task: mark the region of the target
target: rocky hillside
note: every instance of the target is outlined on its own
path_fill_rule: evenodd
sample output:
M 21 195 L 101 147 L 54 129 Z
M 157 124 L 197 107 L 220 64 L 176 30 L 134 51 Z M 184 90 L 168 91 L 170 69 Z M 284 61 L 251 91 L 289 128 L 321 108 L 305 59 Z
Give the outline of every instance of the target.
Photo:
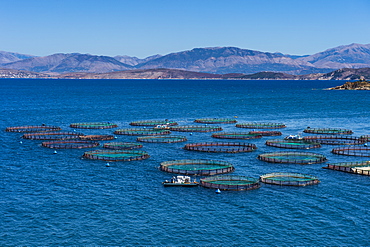
M 29 58 L 33 57 L 35 56 L 21 54 L 17 53 L 14 53 L 10 52 L 0 51 L 0 67 L 3 64 L 9 63 L 13 62 L 18 61 Z

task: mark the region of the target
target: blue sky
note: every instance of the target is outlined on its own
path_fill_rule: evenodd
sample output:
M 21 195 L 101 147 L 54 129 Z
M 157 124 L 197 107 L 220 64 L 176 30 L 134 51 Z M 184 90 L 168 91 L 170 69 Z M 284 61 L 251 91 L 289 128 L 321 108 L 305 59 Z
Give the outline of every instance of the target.
M 42 56 L 58 53 L 70 53 L 74 52 L 113 56 L 118 55 L 136 56 L 142 58 L 157 54 L 165 55 L 169 53 L 187 50 L 198 47 L 233 46 L 241 48 L 269 52 L 278 52 L 295 55 L 313 54 L 333 47 L 355 43 L 366 44 L 370 43 L 370 0 L 203 0 L 94 0 L 0 0 L 0 50 Z

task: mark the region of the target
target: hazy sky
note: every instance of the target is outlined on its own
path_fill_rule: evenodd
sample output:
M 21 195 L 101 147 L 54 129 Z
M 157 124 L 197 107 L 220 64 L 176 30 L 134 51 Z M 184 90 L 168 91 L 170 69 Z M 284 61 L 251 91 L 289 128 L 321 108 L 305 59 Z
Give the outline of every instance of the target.
M 333 47 L 355 43 L 366 44 L 370 43 L 370 0 L 200 0 L 42 0 L 0 0 L 0 50 L 42 56 L 57 53 L 70 53 L 74 52 L 113 56 L 118 55 L 136 56 L 142 58 L 156 54 L 164 55 L 169 53 L 187 50 L 198 47 L 235 46 L 239 48 L 296 55 L 314 54 Z

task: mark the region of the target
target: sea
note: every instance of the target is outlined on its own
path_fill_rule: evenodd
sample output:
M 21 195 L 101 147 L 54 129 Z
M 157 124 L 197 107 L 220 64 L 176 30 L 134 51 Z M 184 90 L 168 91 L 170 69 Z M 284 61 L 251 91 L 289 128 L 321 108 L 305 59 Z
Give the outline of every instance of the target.
M 302 151 L 323 154 L 328 160 L 324 163 L 303 165 L 266 163 L 257 159 L 257 155 L 270 152 L 293 151 L 264 145 L 267 139 L 283 139 L 287 135 L 309 135 L 303 132 L 307 127 L 351 129 L 356 137 L 370 134 L 370 102 L 369 91 L 324 90 L 341 84 L 345 81 L 234 80 L 107 80 L 19 79 L 0 79 L 0 86 L 0 246 L 365 246 L 369 246 L 370 216 L 370 177 L 323 169 L 329 163 L 364 161 L 370 158 L 332 154 L 331 150 L 339 146 L 324 145 L 320 148 Z M 246 140 L 230 140 L 256 144 L 257 150 L 245 153 L 212 153 L 183 150 L 184 145 L 190 143 L 228 141 L 211 138 L 212 132 L 205 133 L 173 132 L 174 135 L 184 135 L 189 140 L 178 143 L 143 143 L 142 150 L 149 153 L 150 158 L 141 161 L 111 162 L 109 167 L 102 161 L 81 158 L 84 152 L 100 148 L 80 149 L 59 149 L 55 155 L 54 150 L 40 146 L 42 141 L 23 139 L 22 133 L 6 132 L 7 127 L 45 124 L 61 127 L 63 131 L 72 131 L 70 123 L 93 122 L 109 122 L 119 125 L 116 129 L 79 129 L 84 134 L 112 134 L 117 129 L 132 128 L 129 123 L 133 121 L 150 120 L 174 120 L 180 125 L 201 125 L 193 121 L 199 118 L 234 118 L 240 123 L 255 122 L 284 123 L 287 127 L 280 130 L 283 136 Z M 265 173 L 288 172 L 308 174 L 318 177 L 320 184 L 300 187 L 262 184 L 259 189 L 244 191 L 222 191 L 219 195 L 212 189 L 201 187 L 164 187 L 161 183 L 175 175 L 158 170 L 161 162 L 180 159 L 207 159 L 228 161 L 234 165 L 235 171 L 230 174 L 257 178 Z M 239 132 L 250 130 L 238 128 L 233 124 L 219 124 L 225 132 Z M 137 136 L 116 135 L 116 142 L 136 142 Z

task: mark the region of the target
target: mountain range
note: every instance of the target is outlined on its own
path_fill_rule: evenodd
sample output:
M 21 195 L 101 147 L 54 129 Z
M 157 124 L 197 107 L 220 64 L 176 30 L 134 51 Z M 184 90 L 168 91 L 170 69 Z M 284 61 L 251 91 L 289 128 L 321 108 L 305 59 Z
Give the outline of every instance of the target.
M 370 67 L 370 44 L 365 45 L 361 44 L 351 44 L 333 48 L 311 55 L 300 56 L 277 53 L 273 53 L 242 49 L 235 47 L 223 47 L 195 48 L 191 50 L 173 53 L 162 56 L 156 55 L 141 59 L 136 57 L 124 56 L 118 56 L 113 57 L 74 53 L 65 54 L 60 53 L 42 57 L 21 54 L 10 52 L 0 52 L 0 68 L 6 69 L 27 71 L 45 74 L 51 76 L 57 76 L 65 74 L 78 73 L 106 73 L 122 71 L 127 71 L 126 76 L 130 70 L 132 74 L 136 74 L 140 71 L 155 71 L 152 69 L 168 69 L 176 71 L 183 71 L 216 74 L 214 75 L 227 74 L 254 74 L 267 71 L 274 73 L 282 73 L 294 76 L 320 73 L 325 74 L 340 69 L 348 68 L 353 69 Z

